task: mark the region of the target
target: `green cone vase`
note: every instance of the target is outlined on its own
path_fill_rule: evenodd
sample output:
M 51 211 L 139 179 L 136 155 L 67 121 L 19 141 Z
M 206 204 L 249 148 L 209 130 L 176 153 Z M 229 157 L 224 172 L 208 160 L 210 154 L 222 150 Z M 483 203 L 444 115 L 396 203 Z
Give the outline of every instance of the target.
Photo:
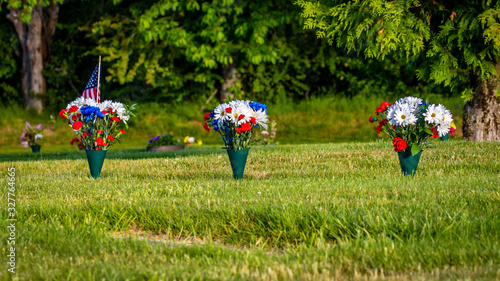
M 39 145 L 31 145 L 32 153 L 39 153 L 41 148 L 41 146 Z
M 414 155 L 413 156 L 409 150 L 407 151 L 398 152 L 398 155 L 402 172 L 406 176 L 414 176 L 415 172 L 416 172 L 422 151 L 421 151 Z
M 441 141 L 448 141 L 449 137 L 449 133 L 445 135 L 441 137 L 440 136 Z
M 108 150 L 86 150 L 87 157 L 89 165 L 91 175 L 95 180 L 99 177 L 107 151 Z
M 248 154 L 249 150 L 249 148 L 247 149 L 241 150 L 237 150 L 227 149 L 227 151 L 232 169 L 234 178 L 238 180 L 242 179 L 244 172 Z

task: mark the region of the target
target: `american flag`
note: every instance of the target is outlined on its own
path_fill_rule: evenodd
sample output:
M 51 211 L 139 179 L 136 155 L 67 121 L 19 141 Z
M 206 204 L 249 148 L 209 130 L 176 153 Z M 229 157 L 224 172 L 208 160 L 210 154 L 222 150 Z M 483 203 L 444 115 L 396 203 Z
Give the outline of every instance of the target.
M 89 98 L 93 99 L 97 102 L 100 102 L 100 87 L 98 87 L 99 64 L 98 66 L 97 64 L 84 90 L 82 94 L 82 97 L 86 99 Z

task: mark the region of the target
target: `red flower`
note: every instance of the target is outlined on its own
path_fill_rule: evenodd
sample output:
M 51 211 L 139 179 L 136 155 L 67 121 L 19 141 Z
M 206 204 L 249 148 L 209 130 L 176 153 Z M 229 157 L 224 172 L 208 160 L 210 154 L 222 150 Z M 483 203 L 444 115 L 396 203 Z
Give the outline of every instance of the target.
M 250 131 L 252 127 L 250 123 L 244 123 L 239 127 L 241 127 L 241 131 L 246 132 L 246 131 Z
M 106 146 L 108 144 L 104 142 L 102 138 L 98 138 L 95 140 L 98 145 L 102 146 Z
M 438 138 L 439 136 L 437 129 L 436 129 L 433 127 L 430 128 L 430 129 L 433 133 L 432 138 Z
M 226 108 L 225 110 L 227 113 L 231 113 L 232 112 L 232 108 L 230 107 Z
M 110 135 L 106 138 L 110 141 L 113 141 L 114 143 L 115 140 L 112 135 Z
M 68 111 L 66 109 L 62 109 L 59 113 L 59 115 L 63 118 L 61 119 L 65 119 L 66 118 L 65 113 Z
M 210 129 L 207 123 L 204 123 L 204 126 L 203 126 L 206 131 L 209 132 L 210 132 Z
M 75 106 L 71 106 L 71 108 L 69 110 L 70 113 L 75 112 L 78 110 L 78 107 L 74 105 Z
M 72 120 L 75 121 L 77 120 L 77 115 L 76 114 L 72 116 Z
M 88 132 L 84 132 L 83 135 L 83 137 L 85 137 L 89 136 L 89 133 Z
M 212 113 L 208 112 L 206 113 L 205 114 L 203 118 L 205 122 L 206 121 L 210 115 Z
M 382 102 L 380 108 L 379 106 L 376 110 L 378 116 L 379 114 L 380 113 L 385 112 L 387 110 L 387 106 L 388 107 L 392 104 L 388 102 Z
M 402 138 L 398 137 L 396 137 L 393 141 L 394 150 L 397 152 L 400 152 L 406 150 L 407 146 L 406 140 L 405 142 Z
M 117 123 L 121 122 L 119 121 L 121 120 L 117 117 L 112 117 L 111 119 Z
M 379 124 L 376 129 L 378 135 L 379 134 L 380 134 L 381 131 L 383 127 L 383 124 Z
M 100 130 L 98 130 L 96 131 L 100 134 L 104 133 Z
M 109 110 L 108 110 L 110 114 L 114 114 L 113 110 L 111 109 L 113 108 L 109 108 Z
M 78 121 L 74 123 L 72 127 L 74 130 L 79 130 L 83 125 L 84 124 L 80 121 Z
M 237 133 L 241 134 L 242 131 L 240 127 L 237 127 L 236 129 Z
M 102 148 L 101 147 L 97 147 L 97 148 L 94 149 L 96 150 L 102 150 Z
M 125 134 L 125 132 L 123 129 L 121 130 L 120 131 L 121 134 Z
M 392 128 L 395 130 L 397 126 L 395 125 L 394 124 Z
M 79 149 L 83 149 L 85 147 L 80 145 L 78 147 Z
M 103 114 L 107 114 L 108 112 L 105 110 L 102 111 Z
M 245 116 L 246 115 L 240 115 L 238 118 L 238 120 L 242 120 Z
M 450 129 L 450 134 L 452 137 L 455 133 L 456 129 L 452 127 Z
M 388 119 L 384 119 L 386 118 L 382 119 L 383 120 L 379 121 L 379 124 L 383 125 L 388 122 Z
M 71 140 L 70 143 L 72 145 L 74 145 L 75 142 L 79 142 L 79 139 L 77 138 L 75 138 Z
M 388 102 L 382 102 L 381 105 L 381 107 L 385 107 L 386 108 L 390 106 L 392 104 Z
M 372 116 L 369 118 L 369 122 L 372 123 L 375 121 L 377 121 L 377 119 Z
M 250 122 L 255 125 L 256 123 L 256 119 L 254 117 L 250 117 Z

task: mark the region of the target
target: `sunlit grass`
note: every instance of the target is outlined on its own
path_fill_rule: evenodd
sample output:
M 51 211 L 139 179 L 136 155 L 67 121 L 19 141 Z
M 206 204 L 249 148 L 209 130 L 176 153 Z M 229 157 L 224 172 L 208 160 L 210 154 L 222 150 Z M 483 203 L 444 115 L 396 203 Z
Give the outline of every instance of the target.
M 109 150 L 100 179 L 94 180 L 90 177 L 84 152 L 0 154 L 0 175 L 5 175 L 8 167 L 16 167 L 19 186 L 17 191 L 19 276 L 23 280 L 46 279 L 58 280 L 173 279 L 233 280 L 238 279 L 292 280 L 371 279 L 473 279 L 494 280 L 500 277 L 500 143 L 438 142 L 424 151 L 415 178 L 402 176 L 397 159 L 388 142 L 269 146 L 251 148 L 243 181 L 232 180 L 228 157 L 219 146 L 203 146 L 175 152 L 149 153 L 141 149 Z M 0 227 L 5 228 L 6 210 L 3 206 Z M 0 240 L 5 241 L 7 232 L 0 232 Z M 9 277 L 4 270 L 0 276 L 5 279 Z M 6 193 L 0 199 L 6 203 Z

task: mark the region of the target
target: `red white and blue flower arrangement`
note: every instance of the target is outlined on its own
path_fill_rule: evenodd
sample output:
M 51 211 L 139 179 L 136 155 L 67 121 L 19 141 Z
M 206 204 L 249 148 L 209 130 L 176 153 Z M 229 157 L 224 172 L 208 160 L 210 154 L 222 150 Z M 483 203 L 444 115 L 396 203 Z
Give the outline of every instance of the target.
M 61 110 L 59 114 L 63 119 L 68 119 L 68 123 L 76 133 L 79 143 L 87 150 L 106 150 L 122 135 L 126 133 L 124 129 L 128 129 L 127 122 L 131 116 L 136 116 L 132 112 L 135 108 L 135 104 L 129 107 L 121 103 L 107 100 L 98 104 L 94 99 L 86 99 L 80 97 L 68 104 L 66 108 Z
M 99 177 L 106 153 L 108 149 L 122 135 L 126 133 L 124 129 L 128 129 L 127 122 L 131 116 L 136 116 L 132 112 L 135 108 L 135 104 L 129 107 L 121 103 L 107 100 L 99 103 L 92 99 L 85 99 L 81 97 L 68 104 L 66 108 L 61 110 L 59 114 L 64 119 L 68 119 L 69 126 L 74 130 L 77 135 L 80 147 L 83 146 L 86 151 L 92 177 L 97 178 Z
M 422 151 L 430 137 L 435 138 L 442 137 L 446 135 L 450 132 L 452 120 L 453 121 L 451 112 L 442 104 L 435 105 L 416 97 L 409 96 L 400 99 L 393 104 L 384 101 L 376 110 L 377 117 L 370 117 L 369 120 L 372 123 L 378 120 L 377 133 L 383 132 L 389 135 L 393 143 L 394 149 L 398 154 L 401 164 L 402 170 L 404 174 L 414 174 Z
M 226 149 L 228 153 L 233 170 L 233 174 L 236 179 L 241 179 L 243 175 L 246 160 L 250 146 L 256 141 L 252 136 L 253 129 L 267 129 L 268 117 L 266 105 L 253 101 L 234 100 L 227 103 L 223 103 L 219 105 L 211 112 L 207 112 L 204 116 L 204 129 L 210 132 L 210 128 L 219 133 L 224 143 Z

